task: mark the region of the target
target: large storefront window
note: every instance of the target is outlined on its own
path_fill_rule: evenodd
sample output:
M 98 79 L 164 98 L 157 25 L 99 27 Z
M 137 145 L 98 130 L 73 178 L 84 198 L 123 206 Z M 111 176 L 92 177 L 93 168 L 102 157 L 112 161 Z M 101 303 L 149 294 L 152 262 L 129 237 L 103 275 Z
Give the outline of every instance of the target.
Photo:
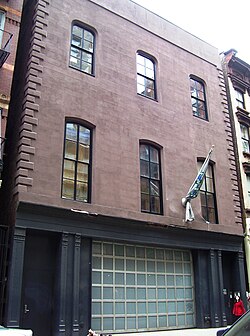
M 181 328 L 187 328 L 194 327 L 194 294 L 192 261 L 190 251 L 157 248 L 140 246 L 116 244 L 101 242 L 93 242 L 92 277 L 92 321 L 91 328 L 99 332 L 138 331 Z

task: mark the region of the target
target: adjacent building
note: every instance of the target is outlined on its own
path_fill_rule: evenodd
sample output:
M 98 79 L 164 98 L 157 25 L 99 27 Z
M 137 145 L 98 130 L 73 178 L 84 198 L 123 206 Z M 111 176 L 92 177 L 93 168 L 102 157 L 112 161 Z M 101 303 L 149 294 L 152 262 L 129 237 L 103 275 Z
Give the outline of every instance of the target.
M 11 89 L 14 67 L 21 19 L 22 7 L 23 0 L 0 0 L 0 188 L 1 186 L 1 174 L 3 167 L 3 158 L 5 139 L 5 133 L 10 99 L 11 93 Z M 0 315 L 1 317 L 5 301 L 4 296 L 6 281 L 7 255 L 8 245 L 7 243 L 9 230 L 0 223 L 0 230 L 1 234 L 0 245 Z
M 31 328 L 36 336 L 53 335 L 83 335 L 90 327 L 98 332 L 117 333 L 175 329 L 219 327 L 231 323 L 231 306 L 235 292 L 245 293 L 242 215 L 232 131 L 225 84 L 218 50 L 205 42 L 129 0 L 79 0 L 73 3 L 69 0 L 30 0 L 24 2 L 21 30 L 7 130 L 0 213 L 2 223 L 13 232 L 12 237 L 4 320 L 5 326 Z M 186 195 L 212 145 L 215 145 L 200 195 L 191 202 L 196 220 L 185 222 L 185 211 L 181 201 Z
M 249 114 L 250 108 L 250 65 L 245 62 L 241 59 L 237 57 L 237 50 L 232 49 L 224 53 L 222 61 L 224 70 L 227 90 L 229 99 L 228 99 L 234 126 L 237 147 L 241 186 L 244 203 L 244 228 L 246 260 L 248 277 L 248 289 L 250 289 L 250 143 L 249 136 L 250 118 Z

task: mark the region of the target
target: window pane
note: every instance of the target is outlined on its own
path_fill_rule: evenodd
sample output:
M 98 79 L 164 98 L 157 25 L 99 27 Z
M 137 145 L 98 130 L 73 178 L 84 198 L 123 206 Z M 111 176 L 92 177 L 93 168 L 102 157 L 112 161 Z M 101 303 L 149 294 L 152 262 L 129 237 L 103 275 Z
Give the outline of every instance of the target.
M 151 212 L 156 213 L 160 213 L 160 201 L 159 197 L 151 197 Z
M 94 37 L 92 33 L 86 30 L 84 30 L 84 39 L 90 42 L 93 42 L 94 41 Z
M 76 124 L 68 123 L 66 125 L 66 139 L 72 140 L 76 141 L 77 139 L 77 126 Z
M 63 177 L 65 178 L 74 180 L 75 172 L 75 165 L 74 161 L 66 160 L 64 160 L 64 166 Z
M 88 63 L 84 62 L 82 62 L 81 70 L 86 73 L 87 73 L 91 74 L 92 72 L 92 65 Z
M 83 29 L 76 25 L 74 25 L 73 28 L 72 33 L 77 36 L 81 38 L 82 38 L 83 30 Z
M 74 46 L 81 47 L 82 41 L 82 40 L 79 36 L 73 35 L 72 36 L 72 43 Z
M 149 150 L 148 146 L 141 144 L 140 147 L 140 158 L 148 161 L 149 159 Z
M 92 61 L 92 54 L 86 53 L 87 52 L 82 52 L 82 60 L 87 63 L 90 63 L 91 65 Z
M 75 160 L 76 158 L 76 142 L 74 142 L 66 140 L 65 147 L 65 157 L 68 158 Z
M 80 59 L 74 58 L 76 57 L 71 56 L 70 59 L 70 66 L 72 66 L 76 68 L 80 69 L 81 67 Z
M 151 146 L 150 149 L 150 161 L 152 162 L 159 163 L 159 159 L 158 150 L 155 148 Z
M 146 178 L 141 178 L 141 192 L 144 193 L 149 194 L 149 180 Z
M 159 165 L 155 163 L 150 163 L 150 177 L 155 179 L 159 179 Z
M 88 129 L 82 126 L 80 126 L 79 129 L 79 142 L 83 144 L 90 145 L 90 129 Z
M 147 161 L 141 160 L 140 162 L 141 176 L 149 177 L 149 163 Z
M 150 184 L 150 195 L 153 196 L 158 196 L 159 198 L 160 193 L 159 186 L 159 182 L 157 181 L 152 181 L 151 179 Z
M 78 151 L 78 160 L 86 163 L 89 163 L 89 146 L 84 146 L 86 145 L 79 144 Z
M 70 199 L 74 199 L 74 181 L 70 180 L 63 179 L 63 184 L 62 197 Z
M 87 186 L 88 186 L 87 183 L 85 183 L 77 182 L 76 187 L 76 200 L 81 201 L 87 202 L 87 197 L 88 199 L 87 194 L 88 189 Z
M 88 180 L 88 165 L 84 164 L 78 162 L 77 167 L 77 179 L 78 181 L 87 182 Z
M 150 211 L 150 200 L 149 195 L 141 194 L 141 209 L 144 211 Z

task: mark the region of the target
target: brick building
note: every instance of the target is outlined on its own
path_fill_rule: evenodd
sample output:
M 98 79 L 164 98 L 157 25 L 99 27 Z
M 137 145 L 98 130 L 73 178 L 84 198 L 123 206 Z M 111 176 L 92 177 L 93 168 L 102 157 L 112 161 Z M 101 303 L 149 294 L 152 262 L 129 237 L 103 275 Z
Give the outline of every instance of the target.
M 231 322 L 230 308 L 234 292 L 245 292 L 244 262 L 242 248 L 243 236 L 240 198 L 230 120 L 224 80 L 217 49 L 129 0 L 121 2 L 114 0 L 63 0 L 24 1 L 24 8 L 7 133 L 14 130 L 14 136 L 6 141 L 0 216 L 5 226 L 13 228 L 5 321 L 6 326 L 32 328 L 36 336 L 53 335 L 83 335 L 90 327 L 97 331 L 112 333 L 223 326 Z M 195 218 L 193 222 L 184 222 L 185 210 L 181 204 L 212 144 L 215 146 L 200 195 L 192 201 Z
M 246 261 L 248 273 L 248 291 L 250 288 L 250 209 L 250 139 L 249 135 L 250 119 L 249 115 L 250 107 L 250 65 L 243 60 L 237 57 L 237 50 L 232 49 L 224 53 L 222 61 L 228 95 L 228 99 L 233 121 L 236 139 L 239 167 L 242 192 L 244 203 L 244 224 Z

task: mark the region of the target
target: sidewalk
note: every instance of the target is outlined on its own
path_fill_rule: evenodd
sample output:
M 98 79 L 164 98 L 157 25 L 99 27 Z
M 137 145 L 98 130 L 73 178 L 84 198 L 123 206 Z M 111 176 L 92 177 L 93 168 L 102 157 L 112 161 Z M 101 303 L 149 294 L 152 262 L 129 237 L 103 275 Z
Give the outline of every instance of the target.
M 222 329 L 226 329 L 228 327 L 219 327 L 221 328 L 216 328 L 198 329 L 194 328 L 192 329 L 186 329 L 176 330 L 153 332 L 132 333 L 124 334 L 119 334 L 119 336 L 136 336 L 134 335 L 143 336 L 216 336 L 217 331 Z

